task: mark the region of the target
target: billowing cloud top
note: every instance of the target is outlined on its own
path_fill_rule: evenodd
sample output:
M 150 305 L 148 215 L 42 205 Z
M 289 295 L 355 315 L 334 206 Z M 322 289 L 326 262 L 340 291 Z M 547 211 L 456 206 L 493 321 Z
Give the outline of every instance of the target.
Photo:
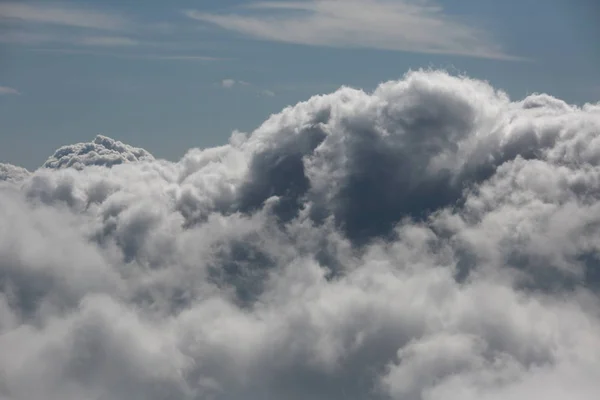
M 10 164 L 0 163 L 0 182 L 5 181 L 13 182 L 13 183 L 22 181 L 30 175 L 30 172 L 24 168 L 16 166 Z
M 418 71 L 379 86 L 373 93 L 347 88 L 297 104 L 270 118 L 251 134 L 235 133 L 225 147 L 191 150 L 177 163 L 151 159 L 148 153 L 105 138 L 60 149 L 41 169 L 0 185 L 0 396 L 10 399 L 309 399 L 560 399 L 597 400 L 600 394 L 600 105 L 573 106 L 547 95 L 533 95 L 516 102 L 481 81 L 430 71 Z
M 132 162 L 146 160 L 153 160 L 154 158 L 150 153 L 143 149 L 130 146 L 102 135 L 97 135 L 93 141 L 89 143 L 80 143 L 64 146 L 60 148 L 45 162 L 44 167 L 55 169 L 69 167 L 80 169 L 92 165 L 105 166 L 109 167 L 115 165 L 127 162 Z

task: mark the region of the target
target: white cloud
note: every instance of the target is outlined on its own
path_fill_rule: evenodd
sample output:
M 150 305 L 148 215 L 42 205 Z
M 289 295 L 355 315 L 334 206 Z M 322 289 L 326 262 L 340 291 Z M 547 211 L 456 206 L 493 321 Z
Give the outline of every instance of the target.
M 11 32 L 0 33 L 0 43 L 21 44 L 38 44 L 56 41 L 57 37 L 53 35 L 48 34 L 9 31 Z
M 107 30 L 117 30 L 124 29 L 129 23 L 124 17 L 94 10 L 39 3 L 28 4 L 13 2 L 2 2 L 0 5 L 0 19 L 23 21 L 27 22 L 68 26 L 82 28 L 89 28 Z
M 79 40 L 78 43 L 83 45 L 90 46 L 134 46 L 140 44 L 137 40 L 125 37 L 99 36 L 91 36 L 89 37 L 85 37 Z
M 226 89 L 230 89 L 236 86 L 248 87 L 254 91 L 259 95 L 271 97 L 275 96 L 275 93 L 272 91 L 267 89 L 263 89 L 249 82 L 241 80 L 236 80 L 228 78 L 221 81 L 221 86 Z
M 252 84 L 246 81 L 241 80 L 237 80 L 229 78 L 227 79 L 223 79 L 221 82 L 221 86 L 225 88 L 231 88 L 236 85 L 245 86 L 252 86 Z
M 600 394 L 600 262 L 600 107 L 576 107 L 547 95 L 533 95 L 517 102 L 481 81 L 450 76 L 443 72 L 419 71 L 383 84 L 371 93 L 348 88 L 312 98 L 273 115 L 251 134 L 235 133 L 225 147 L 191 150 L 176 163 L 153 159 L 148 152 L 104 137 L 58 149 L 45 166 L 31 173 L 0 164 L 0 205 L 0 368 L 4 373 L 1 394 L 9 399 L 253 399 L 257 398 L 314 399 L 560 399 L 596 400 Z
M 145 150 L 140 148 L 136 148 L 102 135 L 97 135 L 93 142 L 89 143 L 80 143 L 61 147 L 45 162 L 44 167 L 57 169 L 67 167 L 81 169 L 87 166 L 94 165 L 111 166 L 127 162 L 146 161 L 150 161 L 154 160 L 153 156 Z
M 20 167 L 8 164 L 0 163 L 0 182 L 5 181 L 19 182 L 22 181 L 30 175 L 30 173 L 27 169 Z
M 309 45 L 368 48 L 442 54 L 452 54 L 477 57 L 501 59 L 517 59 L 505 53 L 490 37 L 487 33 L 445 15 L 441 7 L 432 2 L 407 0 L 392 1 L 388 0 L 351 0 L 347 1 L 331 0 L 303 0 L 291 2 L 276 1 L 252 3 L 244 12 L 219 14 L 201 12 L 192 10 L 185 13 L 191 18 L 260 39 Z
M 98 47 L 113 47 L 134 46 L 142 43 L 138 40 L 127 37 L 109 36 L 90 36 L 76 37 L 52 33 L 38 34 L 14 31 L 9 33 L 0 34 L 0 43 L 18 44 L 25 45 L 58 44 Z
M 51 49 L 39 48 L 37 49 L 30 49 L 30 51 L 54 53 L 69 55 L 88 55 L 102 57 L 110 57 L 126 59 L 162 60 L 167 61 L 195 61 L 199 62 L 208 61 L 218 61 L 223 59 L 215 57 L 200 55 L 178 54 L 143 53 L 119 52 L 110 52 L 89 50 L 77 49 L 70 49 L 66 48 L 60 49 L 55 48 Z
M 222 87 L 227 88 L 231 88 L 235 85 L 236 81 L 232 79 L 223 79 L 221 83 Z
M 225 60 L 217 57 L 198 55 L 179 55 L 157 54 L 149 54 L 145 55 L 131 56 L 134 58 L 143 58 L 159 60 L 164 60 L 185 61 L 214 61 Z
M 0 86 L 0 95 L 20 95 L 20 92 L 17 90 L 13 88 L 5 86 Z
M 0 35 L 0 42 L 4 43 L 25 45 L 54 44 L 58 43 L 67 45 L 86 46 L 120 47 L 137 45 L 141 42 L 130 37 L 118 36 L 97 35 L 98 30 L 116 31 L 134 28 L 134 24 L 123 16 L 108 13 L 86 8 L 79 8 L 58 4 L 2 2 L 0 6 L 0 21 L 19 21 L 19 24 L 11 25 L 11 29 Z M 64 30 L 64 26 L 74 29 L 67 35 Z

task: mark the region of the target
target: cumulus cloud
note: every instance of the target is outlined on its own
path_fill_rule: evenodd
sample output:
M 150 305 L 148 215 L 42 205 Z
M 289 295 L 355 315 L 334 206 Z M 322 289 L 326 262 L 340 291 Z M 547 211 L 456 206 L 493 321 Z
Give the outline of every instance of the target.
M 97 135 L 93 141 L 89 143 L 78 143 L 61 147 L 44 163 L 44 167 L 51 168 L 59 168 L 72 167 L 80 169 L 90 165 L 97 165 L 110 166 L 127 162 L 131 162 L 147 160 L 154 160 L 153 156 L 144 149 L 134 147 L 112 139 L 102 135 Z
M 12 165 L 10 164 L 0 163 L 0 182 L 4 181 L 19 182 L 23 180 L 31 174 L 27 169 L 17 166 Z
M 347 87 L 303 102 L 272 116 L 251 134 L 235 132 L 226 146 L 190 150 L 178 163 L 155 159 L 147 152 L 99 135 L 92 143 L 62 147 L 43 167 L 30 174 L 2 165 L 2 176 L 19 176 L 0 183 L 0 369 L 0 395 L 12 399 L 68 399 L 91 398 L 132 399 L 440 399 L 597 399 L 600 395 L 600 202 L 600 108 L 596 105 L 574 106 L 547 95 L 533 95 L 517 102 L 483 82 L 435 71 L 415 71 L 398 81 L 382 83 L 372 94 Z

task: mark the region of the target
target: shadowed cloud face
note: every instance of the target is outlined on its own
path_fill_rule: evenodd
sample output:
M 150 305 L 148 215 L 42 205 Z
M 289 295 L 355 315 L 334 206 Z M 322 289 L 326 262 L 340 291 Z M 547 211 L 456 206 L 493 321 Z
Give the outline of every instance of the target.
M 290 399 L 524 400 L 533 398 L 594 400 L 600 397 L 600 105 L 572 106 L 546 95 L 534 95 L 516 102 L 482 82 L 435 71 L 416 71 L 397 81 L 383 83 L 372 93 L 347 88 L 303 102 L 272 116 L 251 134 L 235 133 L 224 147 L 191 150 L 177 163 L 154 159 L 147 151 L 99 135 L 93 142 L 62 147 L 39 169 L 32 172 L 10 165 L 0 165 L 0 379 L 0 397 L 10 399 Z

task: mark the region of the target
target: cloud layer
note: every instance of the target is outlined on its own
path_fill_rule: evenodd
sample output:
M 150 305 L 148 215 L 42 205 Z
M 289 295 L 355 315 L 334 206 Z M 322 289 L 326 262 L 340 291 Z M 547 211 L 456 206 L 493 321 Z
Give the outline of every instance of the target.
M 177 163 L 155 159 L 147 152 L 99 135 L 92 143 L 63 147 L 33 174 L 11 166 L 0 165 L 0 372 L 0 396 L 10 399 L 275 399 L 564 399 L 596 400 L 600 395 L 600 202 L 600 105 L 573 106 L 543 94 L 515 101 L 483 82 L 434 71 L 419 71 L 380 85 L 373 93 L 347 88 L 308 100 L 272 116 L 250 135 L 235 133 L 224 147 L 191 150 Z
M 400 0 L 302 0 L 293 2 L 277 1 L 265 1 L 251 3 L 244 8 L 232 13 L 209 13 L 192 10 L 185 12 L 188 17 L 258 39 L 307 45 L 360 48 L 370 48 L 440 54 L 452 54 L 475 57 L 498 59 L 517 59 L 508 55 L 483 30 L 459 21 L 445 14 L 441 6 L 432 1 Z

